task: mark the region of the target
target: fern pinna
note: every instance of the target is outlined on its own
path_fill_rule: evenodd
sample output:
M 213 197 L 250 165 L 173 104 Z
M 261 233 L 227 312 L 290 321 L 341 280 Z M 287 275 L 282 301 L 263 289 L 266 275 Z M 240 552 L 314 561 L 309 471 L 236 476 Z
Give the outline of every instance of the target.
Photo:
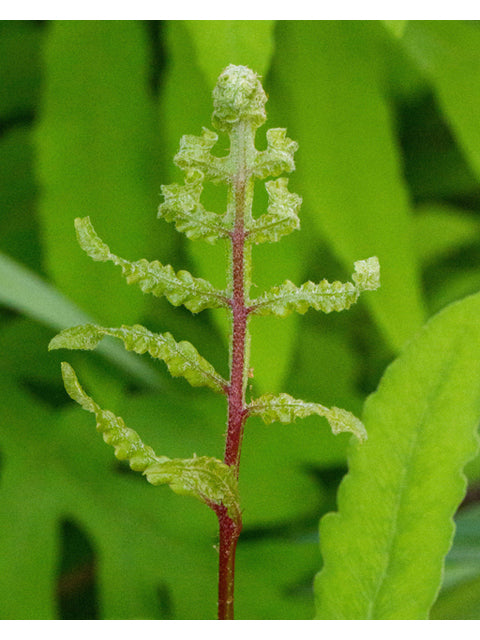
M 242 528 L 242 517 L 238 487 L 240 456 L 244 426 L 249 415 L 258 415 L 267 423 L 276 421 L 284 423 L 313 414 L 326 417 L 334 433 L 349 431 L 362 441 L 367 436 L 361 422 L 347 411 L 293 398 L 287 394 L 266 394 L 247 401 L 246 394 L 249 365 L 249 318 L 253 315 L 285 316 L 294 311 L 305 313 L 310 307 L 327 313 L 349 308 L 363 291 L 379 287 L 379 264 L 375 256 L 355 263 L 351 283 L 308 282 L 298 287 L 288 280 L 254 298 L 250 297 L 252 248 L 254 244 L 277 241 L 300 227 L 298 213 L 302 198 L 288 191 L 288 180 L 280 174 L 293 171 L 297 143 L 287 137 L 285 129 L 270 129 L 266 134 L 267 148 L 259 152 L 255 147 L 255 131 L 266 121 L 265 106 L 267 98 L 257 75 L 247 67 L 230 65 L 222 73 L 213 92 L 213 126 L 230 138 L 230 151 L 226 157 L 217 157 L 211 152 L 219 136 L 205 127 L 200 136 L 184 135 L 174 162 L 186 173 L 184 183 L 161 187 L 164 200 L 159 209 L 159 215 L 193 240 L 224 241 L 228 246 L 230 258 L 225 290 L 219 290 L 206 280 L 155 261 L 141 260 L 130 262 L 113 254 L 96 233 L 89 218 L 74 220 L 79 244 L 94 261 L 110 261 L 119 266 L 128 283 L 137 284 L 143 292 L 166 297 L 174 306 L 183 305 L 194 313 L 210 308 L 225 308 L 231 317 L 230 378 L 224 380 L 188 341 L 177 342 L 170 333 L 156 334 L 139 325 L 108 328 L 90 324 L 67 329 L 52 339 L 49 348 L 92 349 L 107 335 L 121 340 L 127 349 L 163 360 L 173 376 L 183 376 L 194 386 L 205 386 L 226 396 L 228 407 L 227 429 L 224 460 L 195 456 L 190 459 L 173 459 L 158 455 L 119 417 L 102 409 L 82 390 L 72 366 L 62 363 L 62 373 L 67 393 L 85 409 L 95 414 L 97 427 L 106 442 L 114 447 L 117 458 L 128 461 L 133 470 L 142 472 L 151 484 L 168 484 L 177 493 L 195 496 L 215 511 L 219 521 L 219 572 L 218 619 L 234 619 L 234 569 L 236 544 Z M 200 202 L 204 181 L 224 184 L 227 189 L 227 210 L 221 214 L 207 211 Z M 252 213 L 255 180 L 274 178 L 264 183 L 269 197 L 267 211 L 255 218 Z

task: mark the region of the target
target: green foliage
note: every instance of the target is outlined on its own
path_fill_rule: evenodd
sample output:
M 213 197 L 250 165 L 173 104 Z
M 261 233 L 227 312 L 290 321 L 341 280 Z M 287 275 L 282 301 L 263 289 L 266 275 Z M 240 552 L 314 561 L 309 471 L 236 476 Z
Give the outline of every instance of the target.
M 417 259 L 411 243 L 411 217 L 405 184 L 402 180 L 392 122 L 374 54 L 363 50 L 367 43 L 376 44 L 378 23 L 374 23 L 370 31 L 367 23 L 326 21 L 319 35 L 315 22 L 284 21 L 278 24 L 277 38 L 283 45 L 277 48 L 275 65 L 279 95 L 271 94 L 271 101 L 286 99 L 290 116 L 289 130 L 301 144 L 298 156 L 298 186 L 304 199 L 304 214 L 317 234 L 325 239 L 346 269 L 360 256 L 377 255 L 382 266 L 382 289 L 366 301 L 390 347 L 397 351 L 423 322 L 424 312 Z M 380 59 L 386 55 L 384 49 L 377 53 Z
M 248 232 L 247 241 L 256 244 L 264 242 L 274 242 L 280 240 L 281 237 L 289 234 L 300 227 L 300 221 L 297 215 L 297 212 L 301 204 L 301 199 L 297 194 L 291 193 L 287 190 L 288 181 L 284 178 L 280 178 L 275 181 L 269 181 L 265 185 L 269 198 L 269 202 L 267 213 L 263 214 L 253 222 Z M 261 164 L 268 171 L 267 175 L 275 175 L 275 167 L 268 162 Z M 287 163 L 285 170 L 292 170 Z
M 185 25 L 191 37 L 199 66 L 203 72 L 209 85 L 214 86 L 218 76 L 228 63 L 245 65 L 255 70 L 262 75 L 268 71 L 274 46 L 273 33 L 276 21 L 268 20 L 216 20 L 202 21 L 197 20 L 193 21 L 185 21 Z M 211 46 L 214 40 L 215 46 Z
M 317 618 L 325 619 L 426 619 L 441 585 L 443 562 L 451 544 L 453 529 L 452 517 L 465 492 L 464 466 L 478 451 L 477 427 L 480 408 L 480 334 L 478 322 L 480 295 L 475 295 L 449 307 L 430 321 L 387 370 L 376 392 L 366 401 L 363 419 L 369 434 L 369 442 L 363 447 L 355 449 L 349 459 L 349 472 L 339 490 L 339 511 L 322 519 L 320 536 L 324 567 L 316 580 Z M 341 552 L 349 548 L 347 556 Z
M 252 242 L 275 241 L 299 227 L 297 213 L 302 198 L 288 192 L 285 178 L 266 184 L 270 202 L 267 213 L 254 220 L 251 213 L 253 190 L 252 176 L 266 177 L 294 168 L 293 155 L 298 146 L 287 138 L 283 129 L 270 132 L 266 151 L 259 153 L 254 146 L 254 132 L 264 121 L 266 96 L 256 74 L 246 67 L 229 65 L 220 76 L 213 92 L 214 111 L 212 119 L 217 129 L 227 131 L 231 138 L 230 154 L 224 158 L 216 158 L 209 152 L 218 138 L 204 128 L 202 137 L 184 136 L 176 160 L 185 173 L 185 185 L 162 186 L 163 201 L 158 215 L 173 223 L 191 239 L 203 238 L 210 241 L 235 235 L 240 214 L 243 234 L 241 250 L 245 257 L 245 271 L 241 285 L 245 290 L 242 302 L 246 311 L 283 316 L 294 310 L 305 312 L 309 305 L 325 311 L 347 309 L 365 289 L 376 289 L 379 285 L 379 264 L 376 258 L 355 263 L 354 284 L 346 285 L 324 282 L 317 286 L 308 283 L 295 292 L 287 284 L 249 306 L 250 268 L 247 246 Z M 64 362 L 61 367 L 67 393 L 86 410 L 95 414 L 99 430 L 107 443 L 113 445 L 117 459 L 128 460 L 133 471 L 141 471 L 152 484 L 169 484 L 176 493 L 197 496 L 212 508 L 224 505 L 233 522 L 241 523 L 241 513 L 237 491 L 238 469 L 209 457 L 175 460 L 157 456 L 150 447 L 145 446 L 136 432 L 126 428 L 122 418 L 100 408 L 82 389 L 72 367 Z M 106 335 L 122 340 L 126 349 L 164 360 L 172 376 L 184 376 L 192 386 L 206 386 L 226 394 L 233 385 L 233 372 L 230 384 L 216 373 L 212 365 L 187 341 L 177 343 L 169 333 L 155 334 L 141 325 L 105 328 L 91 323 L 63 330 L 49 344 L 49 350 L 62 348 L 93 350 Z M 88 217 L 75 220 L 78 243 L 94 261 L 112 262 L 121 268 L 129 283 L 137 282 L 143 291 L 165 296 L 174 306 L 183 303 L 194 312 L 212 306 L 235 306 L 235 265 L 233 265 L 228 288 L 231 298 L 204 280 L 195 280 L 186 271 L 176 275 L 171 267 L 143 260 L 133 264 L 114 255 L 96 233 Z M 296 400 L 286 393 L 279 396 L 264 395 L 245 409 L 253 415 L 260 415 L 267 424 L 275 420 L 285 423 L 314 414 L 326 417 L 334 434 L 349 430 L 362 440 L 367 439 L 363 425 L 349 411 Z M 207 212 L 200 201 L 205 177 L 229 184 L 228 205 L 224 216 Z M 241 357 L 244 371 L 250 366 L 246 355 L 235 352 L 234 335 L 231 350 L 232 373 L 234 358 Z M 242 176 L 242 201 L 233 185 L 238 175 Z M 215 297 L 215 305 L 208 304 L 211 297 Z M 232 264 L 235 249 L 232 245 Z
M 107 230 L 119 251 L 144 252 L 149 246 L 152 208 L 156 206 L 152 166 L 154 147 L 152 143 L 153 106 L 148 86 L 148 59 L 147 36 L 140 23 L 125 21 L 56 21 L 51 24 L 42 54 L 45 72 L 41 103 L 41 117 L 36 132 L 37 174 L 42 186 L 39 214 L 41 222 L 47 272 L 55 284 L 88 312 L 101 320 L 134 321 L 138 312 L 146 305 L 142 296 L 133 289 L 125 291 L 124 283 L 103 280 L 80 252 L 71 233 L 71 219 L 92 215 L 100 228 Z M 84 277 L 91 282 L 88 292 L 83 282 Z M 108 287 L 109 304 L 105 306 L 105 291 Z M 74 50 L 83 51 L 82 55 L 71 55 Z M 123 224 L 116 224 L 121 214 Z
M 0 254 L 0 271 L 2 286 L 0 290 L 0 302 L 8 307 L 12 308 L 32 319 L 54 329 L 59 329 L 67 324 L 78 322 L 87 322 L 92 319 L 76 305 L 59 291 L 46 282 L 35 273 L 30 271 L 7 256 Z M 111 344 L 102 346 L 101 351 L 112 363 L 148 386 L 158 387 L 160 383 L 157 373 L 147 365 L 132 358 L 122 350 Z
M 84 391 L 80 385 L 73 369 L 69 364 L 64 362 L 62 366 L 62 375 L 67 393 L 74 400 L 85 410 L 95 414 L 97 421 L 97 430 L 101 432 L 106 443 L 112 445 L 115 449 L 115 456 L 120 460 L 127 460 L 133 470 L 144 472 L 154 463 L 159 461 L 152 448 L 145 446 L 136 432 L 126 427 L 122 419 L 115 416 L 110 411 L 103 411 Z
M 422 70 L 431 80 L 445 115 L 453 129 L 463 152 L 467 155 L 471 167 L 478 177 L 480 170 L 480 133 L 471 113 L 477 113 L 480 106 L 480 97 L 473 88 L 478 84 L 478 75 L 480 68 L 480 54 L 478 46 L 478 30 L 467 22 L 457 21 L 409 21 L 403 36 L 403 42 L 406 49 Z
M 146 324 L 157 336 L 169 331 L 191 342 L 224 378 L 230 326 L 221 295 L 227 295 L 225 241 L 185 243 L 174 227 L 154 220 L 160 183 L 193 186 L 203 172 L 202 207 L 227 229 L 224 174 L 227 136 L 208 131 L 210 92 L 219 73 L 230 63 L 248 65 L 260 74 L 268 95 L 269 131 L 258 135 L 255 173 L 267 186 L 256 189 L 249 239 L 253 251 L 251 303 L 286 282 L 347 280 L 354 260 L 376 254 L 382 266 L 382 288 L 363 297 L 347 314 L 257 315 L 250 320 L 253 377 L 248 380 L 249 405 L 266 396 L 304 398 L 306 404 L 346 407 L 359 416 L 365 398 L 374 391 L 383 370 L 430 315 L 480 288 L 478 228 L 478 117 L 480 32 L 475 21 L 293 21 L 37 22 L 5 21 L 0 26 L 0 251 L 0 393 L 3 417 L 0 421 L 0 615 L 5 619 L 96 617 L 110 619 L 161 618 L 198 619 L 215 617 L 215 516 L 204 505 L 150 485 L 128 469 L 92 431 L 91 416 L 69 405 L 58 376 L 60 353 L 44 350 L 54 332 L 83 323 L 99 326 Z M 335 493 L 347 466 L 348 433 L 333 436 L 323 417 L 313 414 L 291 424 L 266 425 L 260 415 L 250 417 L 243 447 L 240 482 L 245 537 L 237 545 L 237 617 L 248 619 L 305 619 L 315 615 L 312 581 L 322 564 L 317 537 L 318 518 L 336 507 Z M 420 505 L 434 497 L 410 535 L 411 554 L 397 547 L 373 615 L 386 615 L 379 602 L 397 602 L 407 576 L 397 569 L 400 556 L 413 568 L 407 582 L 422 603 L 422 615 L 437 619 L 478 619 L 479 592 L 476 500 L 480 469 L 479 456 L 467 466 L 469 507 L 460 510 L 439 596 L 429 613 L 425 613 L 442 580 L 439 570 L 452 536 L 451 516 L 463 493 L 459 473 L 475 428 L 451 431 L 462 414 L 459 401 L 471 389 L 471 409 L 479 393 L 466 368 L 451 394 L 458 413 L 445 430 L 441 415 L 425 468 Z M 222 456 L 225 407 L 224 398 L 170 379 L 166 365 L 125 352 L 122 341 L 107 338 L 98 344 L 98 354 L 72 351 L 71 364 L 102 406 L 112 407 L 156 450 L 180 461 Z M 357 518 L 348 499 L 352 536 L 342 529 L 327 562 L 324 580 L 333 580 L 348 617 L 361 598 L 358 589 L 347 604 L 351 584 L 330 573 L 331 556 L 372 580 L 376 574 L 365 561 L 377 536 L 391 521 L 391 494 L 400 465 L 397 441 L 412 427 L 397 399 L 387 427 L 365 417 L 370 439 L 350 454 L 353 466 L 340 494 L 340 519 L 343 523 L 342 495 L 353 493 L 377 524 L 365 521 L 356 547 Z M 115 252 L 103 267 L 90 262 L 76 244 L 71 221 L 88 217 Z M 355 461 L 382 453 L 388 462 L 368 469 L 376 498 L 366 506 L 366 475 Z M 300 143 L 289 187 L 302 194 L 301 231 L 297 233 L 298 201 L 280 175 L 293 169 L 290 136 Z M 414 368 L 421 381 L 429 379 L 432 361 L 448 349 L 432 342 L 431 356 Z M 331 606 L 317 599 L 317 616 Z M 423 525 L 429 549 L 416 535 Z M 403 523 L 398 529 L 400 543 L 408 534 Z M 397 364 L 408 380 L 404 355 Z M 127 288 L 114 269 L 136 286 Z M 174 153 L 184 176 L 170 163 Z M 413 513 L 410 499 L 400 514 Z M 413 384 L 405 383 L 405 390 L 417 397 Z M 458 358 L 466 356 L 461 336 Z M 386 473 L 390 490 L 381 488 Z M 428 569 L 423 575 L 423 549 Z
M 15 118 L 19 112 L 23 114 L 33 107 L 38 99 L 40 84 L 40 62 L 38 58 L 38 51 L 42 35 L 33 23 L 25 21 L 3 21 L 0 25 L 0 118 Z
M 200 202 L 200 198 L 203 188 L 204 175 L 200 170 L 188 172 L 185 178 L 185 185 L 174 184 L 167 186 L 162 186 L 163 203 L 159 209 L 159 215 L 169 222 L 174 221 L 177 230 L 184 233 L 192 240 L 201 238 L 211 242 L 220 237 L 227 237 L 230 228 L 222 225 L 222 216 L 206 211 Z

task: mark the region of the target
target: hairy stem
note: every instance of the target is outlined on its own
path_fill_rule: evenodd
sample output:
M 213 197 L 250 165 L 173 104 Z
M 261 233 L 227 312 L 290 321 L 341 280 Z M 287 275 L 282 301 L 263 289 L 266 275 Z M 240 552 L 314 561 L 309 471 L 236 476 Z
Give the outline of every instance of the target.
M 246 300 L 250 283 L 250 249 L 245 242 L 245 223 L 251 216 L 253 185 L 249 167 L 254 151 L 254 129 L 241 121 L 231 134 L 231 157 L 236 169 L 231 181 L 229 199 L 234 219 L 234 228 L 231 234 L 231 285 L 232 335 L 230 353 L 231 370 L 228 391 L 228 422 L 224 462 L 233 467 L 238 477 L 244 426 L 248 413 L 245 397 L 246 383 L 246 373 L 248 369 L 248 318 L 249 312 Z M 216 510 L 219 521 L 220 539 L 218 619 L 234 619 L 234 572 L 236 545 L 242 528 L 241 516 L 235 521 L 231 519 L 223 508 Z
M 241 522 L 236 522 L 229 517 L 226 507 L 219 505 L 215 509 L 219 522 L 220 535 L 219 552 L 219 579 L 218 590 L 219 594 L 218 605 L 218 620 L 234 620 L 234 577 L 236 545 L 241 531 Z

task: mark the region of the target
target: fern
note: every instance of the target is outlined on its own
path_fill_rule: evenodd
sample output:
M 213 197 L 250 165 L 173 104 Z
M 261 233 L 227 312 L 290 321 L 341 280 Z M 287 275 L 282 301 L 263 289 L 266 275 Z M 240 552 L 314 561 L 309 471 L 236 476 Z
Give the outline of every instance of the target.
M 266 394 L 247 403 L 246 392 L 249 367 L 249 320 L 252 315 L 274 315 L 283 317 L 293 312 L 305 313 L 310 307 L 327 313 L 347 309 L 356 302 L 362 292 L 379 288 L 379 264 L 375 257 L 355 262 L 352 283 L 307 282 L 299 287 L 287 281 L 250 300 L 252 247 L 257 244 L 277 241 L 299 228 L 300 197 L 288 190 L 288 180 L 280 175 L 295 170 L 294 155 L 298 145 L 287 137 L 285 129 L 270 129 L 267 133 L 267 148 L 259 152 L 255 146 L 255 132 L 266 120 L 265 105 L 267 98 L 257 75 L 247 67 L 230 65 L 220 76 L 213 92 L 214 111 L 212 121 L 215 128 L 230 136 L 230 153 L 222 158 L 212 154 L 218 135 L 204 127 L 201 136 L 183 135 L 175 161 L 185 174 L 184 183 L 162 186 L 163 199 L 158 215 L 192 240 L 201 239 L 211 243 L 224 240 L 230 255 L 227 288 L 222 292 L 205 280 L 156 261 L 139 260 L 132 262 L 114 255 L 96 233 L 89 218 L 77 219 L 75 223 L 79 244 L 93 260 L 112 263 L 119 266 L 128 283 L 138 285 L 143 292 L 165 297 L 173 306 L 183 305 L 194 313 L 211 308 L 225 308 L 231 314 L 230 379 L 225 381 L 189 342 L 176 342 L 170 333 L 156 334 L 140 325 L 106 328 L 91 324 L 66 329 L 52 339 L 49 348 L 94 349 L 105 336 L 122 340 L 126 349 L 162 360 L 173 376 L 183 376 L 194 386 L 205 386 L 226 396 L 228 403 L 228 419 L 224 461 L 206 457 L 175 459 L 156 455 L 122 419 L 102 409 L 82 389 L 71 366 L 63 362 L 62 369 L 66 390 L 73 399 L 96 417 L 97 427 L 106 442 L 114 447 L 117 458 L 128 461 L 133 470 L 142 472 L 151 484 L 168 484 L 175 492 L 196 497 L 206 503 L 218 516 L 220 533 L 218 614 L 221 619 L 233 619 L 235 549 L 242 527 L 242 518 L 237 484 L 244 427 L 249 416 L 259 415 L 267 424 L 276 421 L 289 424 L 299 417 L 315 415 L 325 417 L 334 433 L 349 431 L 362 441 L 368 436 L 362 423 L 346 410 L 295 399 L 284 393 L 278 395 Z M 223 184 L 227 187 L 227 207 L 223 213 L 208 212 L 200 201 L 205 181 Z M 252 213 L 255 180 L 275 178 L 264 183 L 269 197 L 267 211 L 255 218 Z

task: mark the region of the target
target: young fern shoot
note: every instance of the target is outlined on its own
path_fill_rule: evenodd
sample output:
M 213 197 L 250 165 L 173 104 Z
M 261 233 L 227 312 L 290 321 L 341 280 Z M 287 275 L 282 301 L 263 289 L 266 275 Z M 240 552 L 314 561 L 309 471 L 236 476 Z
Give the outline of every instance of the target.
M 128 283 L 137 284 L 143 292 L 166 297 L 174 306 L 183 305 L 194 313 L 210 308 L 225 308 L 231 317 L 230 375 L 227 381 L 186 341 L 177 342 L 170 333 L 156 334 L 139 325 L 107 328 L 91 324 L 66 329 L 52 339 L 49 348 L 92 349 L 107 335 L 119 339 L 127 349 L 163 360 L 173 376 L 183 376 L 194 386 L 204 386 L 225 395 L 228 407 L 227 429 L 224 460 L 195 456 L 190 459 L 173 459 L 158 455 L 119 417 L 102 409 L 82 389 L 72 368 L 67 362 L 61 365 L 66 392 L 86 410 L 95 414 L 97 427 L 106 442 L 114 447 L 116 458 L 128 461 L 133 470 L 142 472 L 151 484 L 168 484 L 175 492 L 196 497 L 215 511 L 219 522 L 219 568 L 218 619 L 233 619 L 235 550 L 242 527 L 242 515 L 238 490 L 238 479 L 243 432 L 247 418 L 252 415 L 260 416 L 267 424 L 274 422 L 289 423 L 300 417 L 317 414 L 326 418 L 334 433 L 349 431 L 362 441 L 367 437 L 362 423 L 348 411 L 296 399 L 286 394 L 265 394 L 247 403 L 246 392 L 249 364 L 249 318 L 253 315 L 275 315 L 283 317 L 295 311 L 305 313 L 310 307 L 327 313 L 349 308 L 363 291 L 377 289 L 379 285 L 379 265 L 376 256 L 356 262 L 351 283 L 308 282 L 299 287 L 288 281 L 250 299 L 252 248 L 254 244 L 279 241 L 284 236 L 299 228 L 300 197 L 288 191 L 287 179 L 279 175 L 295 170 L 293 156 L 298 144 L 288 138 L 284 129 L 270 129 L 266 135 L 268 148 L 259 152 L 255 147 L 255 132 L 266 120 L 265 105 L 267 98 L 257 75 L 247 67 L 230 65 L 222 73 L 213 92 L 213 126 L 230 138 L 229 156 L 216 158 L 211 151 L 217 140 L 217 134 L 204 128 L 201 136 L 184 135 L 174 162 L 185 172 L 185 183 L 161 187 L 164 200 L 159 209 L 159 215 L 193 240 L 202 239 L 208 242 L 225 241 L 230 257 L 226 290 L 218 290 L 210 282 L 156 261 L 141 260 L 130 262 L 111 253 L 110 249 L 97 235 L 89 218 L 74 220 L 79 244 L 94 261 L 110 261 L 119 266 Z M 225 184 L 227 191 L 226 211 L 221 214 L 207 211 L 200 202 L 204 181 Z M 267 211 L 254 219 L 252 209 L 255 181 L 274 178 L 265 183 L 269 200 Z

